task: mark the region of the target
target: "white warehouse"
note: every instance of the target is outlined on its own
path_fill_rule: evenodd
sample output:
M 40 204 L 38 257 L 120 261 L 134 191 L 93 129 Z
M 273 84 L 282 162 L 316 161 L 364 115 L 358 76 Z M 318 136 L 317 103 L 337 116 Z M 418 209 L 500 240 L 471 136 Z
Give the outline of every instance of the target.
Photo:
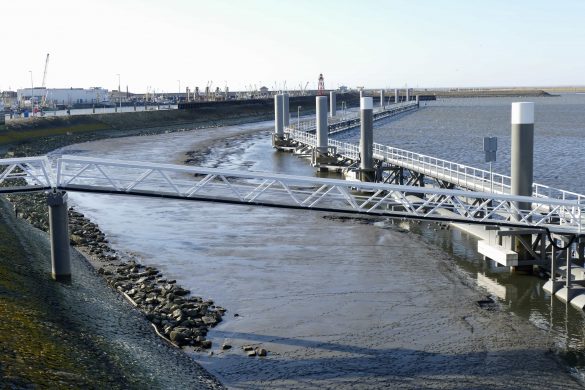
M 53 89 L 49 89 L 41 87 L 18 89 L 17 92 L 17 98 L 20 102 L 30 100 L 32 96 L 35 102 L 41 102 L 44 97 L 47 105 L 70 105 L 74 104 L 109 103 L 109 95 L 108 90 L 97 87 L 87 89 L 79 88 L 74 88 L 64 89 L 59 88 Z

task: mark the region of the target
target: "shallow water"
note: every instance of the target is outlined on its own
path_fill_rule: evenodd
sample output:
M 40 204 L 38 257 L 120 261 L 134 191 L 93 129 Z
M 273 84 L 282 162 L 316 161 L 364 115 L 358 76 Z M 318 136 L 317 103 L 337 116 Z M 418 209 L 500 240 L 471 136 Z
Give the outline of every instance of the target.
M 370 223 L 324 218 L 325 214 L 303 211 L 72 193 L 70 201 L 99 224 L 115 248 L 139 254 L 144 263 L 158 266 L 168 278 L 173 278 L 196 294 L 208 297 L 229 310 L 224 322 L 209 333 L 214 343 L 214 356 L 196 355 L 196 359 L 230 386 L 239 388 L 371 386 L 384 387 L 415 378 L 414 386 L 444 381 L 476 369 L 483 347 L 467 321 L 460 320 L 473 310 L 476 296 L 451 277 L 450 264 L 469 277 L 518 316 L 545 330 L 554 342 L 578 361 L 585 346 L 583 314 L 544 294 L 539 278 L 507 274 L 483 261 L 475 252 L 475 241 L 459 231 L 438 229 L 436 225 L 400 225 L 411 233 L 386 223 Z M 454 99 L 430 104 L 421 111 L 377 124 L 374 141 L 480 166 L 483 156 L 481 138 L 485 135 L 500 136 L 497 171 L 505 172 L 509 135 L 509 99 Z M 267 131 L 241 137 L 240 142 L 229 142 L 228 137 L 256 128 L 271 128 L 272 122 L 221 129 L 224 139 L 203 160 L 204 166 L 315 175 L 308 163 L 291 155 L 273 151 Z M 177 162 L 197 143 L 205 143 L 215 137 L 212 130 L 100 141 L 72 146 L 65 149 L 84 155 L 161 162 Z M 574 139 L 571 151 L 576 152 L 582 141 L 578 138 L 579 104 L 568 98 L 575 111 L 547 134 L 542 124 L 557 123 L 542 116 L 563 106 L 563 98 L 537 101 L 536 154 L 553 147 L 539 138 Z M 538 158 L 535 162 L 535 179 L 574 191 L 585 186 L 572 181 L 572 187 L 542 169 L 543 163 Z M 267 359 L 248 359 L 238 347 L 247 343 L 264 346 L 270 351 Z M 505 368 L 501 362 L 490 369 L 504 384 Z M 225 339 L 235 347 L 225 353 L 217 348 Z M 509 348 L 495 339 L 493 349 L 499 353 Z M 478 383 L 489 384 L 491 379 L 481 375 Z M 506 359 L 522 360 L 522 356 L 506 355 Z M 564 160 L 574 163 L 576 154 Z M 421 366 L 428 377 L 421 378 Z

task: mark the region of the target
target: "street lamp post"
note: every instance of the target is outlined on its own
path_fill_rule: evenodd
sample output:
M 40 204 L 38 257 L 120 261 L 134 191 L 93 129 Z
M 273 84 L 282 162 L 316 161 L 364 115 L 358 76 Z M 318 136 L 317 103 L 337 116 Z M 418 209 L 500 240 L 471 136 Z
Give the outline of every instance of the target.
M 300 128 L 300 109 L 303 107 L 299 105 L 298 107 L 297 114 L 297 130 L 301 129 Z
M 119 101 L 120 113 L 121 111 L 122 106 L 121 103 L 121 97 L 120 74 L 117 74 L 118 78 L 118 95 Z
M 30 101 L 31 99 L 31 115 L 34 116 L 34 88 L 32 71 L 33 70 L 29 70 L 31 82 L 31 96 Z

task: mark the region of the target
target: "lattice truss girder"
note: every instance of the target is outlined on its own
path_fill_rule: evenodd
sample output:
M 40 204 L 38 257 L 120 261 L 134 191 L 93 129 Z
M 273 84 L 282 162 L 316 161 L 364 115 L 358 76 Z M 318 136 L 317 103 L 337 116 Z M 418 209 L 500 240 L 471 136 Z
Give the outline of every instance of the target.
M 449 211 L 448 219 L 455 221 L 535 226 L 545 226 L 557 231 L 579 231 L 581 224 L 581 207 L 575 202 L 567 202 L 551 199 L 533 198 L 443 189 L 359 182 L 272 174 L 228 171 L 163 164 L 134 163 L 85 158 L 64 157 L 57 162 L 57 187 L 68 190 L 82 190 L 113 193 L 138 194 L 179 198 L 316 209 L 342 212 L 346 211 L 393 216 L 405 216 L 419 218 L 446 218 L 445 210 Z M 518 204 L 531 203 L 533 207 L 529 210 L 519 209 Z
M 33 157 L 29 158 L 0 159 L 0 193 L 7 192 L 12 192 L 20 190 L 27 191 L 41 190 L 51 188 L 53 183 L 49 161 L 46 157 Z

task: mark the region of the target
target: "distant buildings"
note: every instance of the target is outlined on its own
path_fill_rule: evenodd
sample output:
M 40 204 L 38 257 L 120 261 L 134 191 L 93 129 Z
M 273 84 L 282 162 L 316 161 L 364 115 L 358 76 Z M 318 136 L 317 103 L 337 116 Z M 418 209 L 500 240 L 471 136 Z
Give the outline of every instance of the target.
M 0 93 L 0 101 L 1 105 L 3 105 L 5 109 L 9 109 L 12 107 L 17 107 L 18 105 L 17 92 L 11 91 L 4 91 Z
M 110 96 L 108 90 L 98 87 L 86 89 L 80 88 L 59 88 L 51 89 L 41 87 L 17 89 L 17 102 L 29 101 L 33 99 L 35 103 L 42 102 L 45 98 L 45 105 L 52 106 L 60 105 L 69 106 L 77 104 L 106 104 L 110 102 Z

